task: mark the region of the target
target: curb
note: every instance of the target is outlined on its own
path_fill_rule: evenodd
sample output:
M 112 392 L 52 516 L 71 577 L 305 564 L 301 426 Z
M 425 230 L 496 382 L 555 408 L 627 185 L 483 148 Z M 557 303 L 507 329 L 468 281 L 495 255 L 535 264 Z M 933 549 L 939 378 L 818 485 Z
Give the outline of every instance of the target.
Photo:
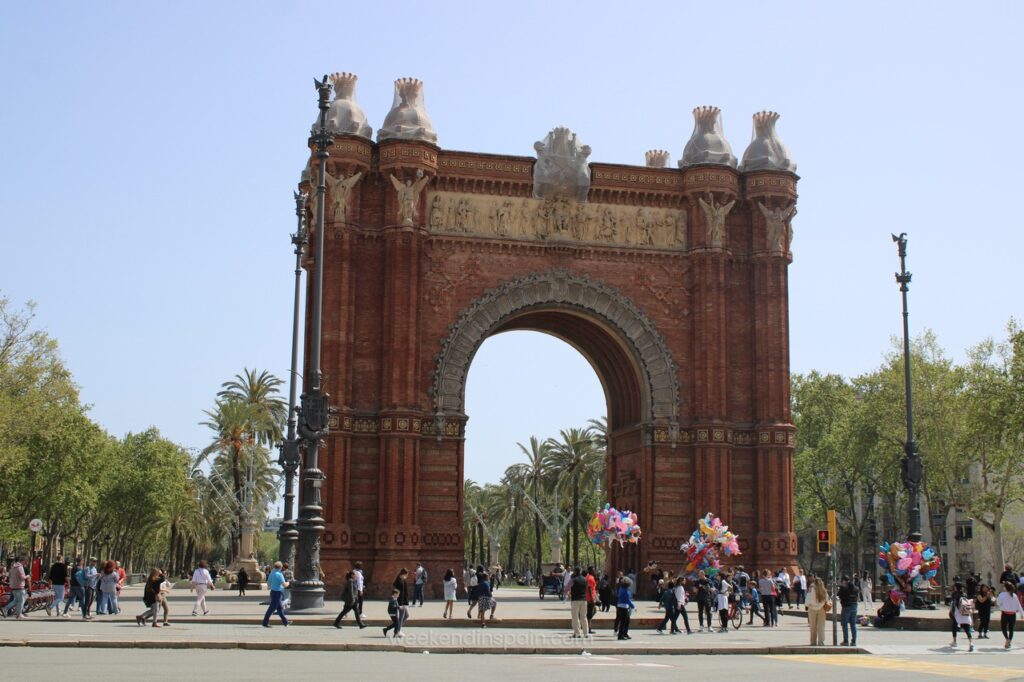
M 228 649 L 259 650 L 354 652 L 378 652 L 383 651 L 413 654 L 555 655 L 582 655 L 583 647 L 499 647 L 491 646 L 469 647 L 434 647 L 430 649 L 389 643 L 324 643 L 257 641 L 194 641 L 172 640 L 36 640 L 0 640 L 0 647 L 111 649 L 224 650 Z M 591 649 L 590 655 L 697 655 L 710 656 L 733 655 L 806 655 L 866 654 L 870 652 L 858 647 L 814 647 L 798 646 L 785 646 L 698 648 L 666 648 L 644 647 L 608 650 L 600 647 Z

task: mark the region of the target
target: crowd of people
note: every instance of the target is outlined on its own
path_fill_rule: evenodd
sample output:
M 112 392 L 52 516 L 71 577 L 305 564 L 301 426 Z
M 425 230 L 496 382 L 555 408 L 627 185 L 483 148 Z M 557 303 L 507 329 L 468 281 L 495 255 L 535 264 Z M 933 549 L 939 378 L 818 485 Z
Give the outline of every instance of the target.
M 694 634 L 687 606 L 693 603 L 697 612 L 697 632 L 729 633 L 729 622 L 753 624 L 756 615 L 764 627 L 777 627 L 783 607 L 806 610 L 810 645 L 824 646 L 825 624 L 834 605 L 823 578 L 799 570 L 762 570 L 748 573 L 742 565 L 694 575 L 674 575 L 651 561 L 643 571 L 662 617 L 654 631 L 659 634 Z M 585 637 L 594 633 L 594 614 L 616 609 L 612 632 L 620 640 L 630 640 L 630 620 L 636 608 L 637 576 L 633 569 L 611 576 L 591 568 L 556 565 L 537 581 L 569 604 L 572 637 Z M 94 557 L 56 560 L 43 576 L 38 562 L 34 565 L 36 576 L 54 595 L 44 605 L 48 616 L 68 619 L 75 610 L 83 620 L 122 613 L 121 593 L 128 577 L 117 560 L 99 562 Z M 955 577 L 948 601 L 952 648 L 961 633 L 967 637 L 969 651 L 974 651 L 974 638 L 987 640 L 994 610 L 998 610 L 1005 648 L 1011 648 L 1017 617 L 1024 618 L 1024 578 L 1007 563 L 995 587 L 977 576 Z M 886 626 L 902 612 L 907 596 L 891 589 L 872 618 L 873 585 L 868 573 L 841 577 L 836 595 L 844 645 L 856 646 L 858 625 Z M 467 607 L 466 617 L 484 627 L 494 619 L 498 604 L 495 594 L 505 576 L 500 566 L 464 566 L 461 591 Z M 424 564 L 418 563 L 412 572 L 402 567 L 394 579 L 386 609 L 391 622 L 383 628 L 383 635 L 400 638 L 411 607 L 423 607 L 430 578 Z M 153 568 L 145 581 L 142 600 L 145 610 L 134 618 L 138 625 L 170 626 L 169 594 L 173 585 L 161 568 Z M 11 594 L 0 615 L 21 620 L 27 619 L 26 601 L 33 587 L 33 570 L 15 555 L 9 569 L 0 565 L 0 584 L 6 583 Z M 287 563 L 278 562 L 266 569 L 270 599 L 262 624 L 268 628 L 274 614 L 287 627 L 292 573 Z M 342 608 L 333 623 L 337 629 L 350 612 L 359 628 L 367 627 L 363 615 L 366 582 L 361 561 L 346 573 L 341 592 Z M 206 595 L 215 588 L 217 572 L 200 560 L 191 574 L 184 576 L 195 596 L 191 615 L 210 614 Z M 442 577 L 443 619 L 453 619 L 460 594 L 459 578 L 451 568 Z M 242 568 L 234 577 L 234 587 L 244 596 L 249 579 Z M 506 577 L 520 586 L 533 578 L 513 574 Z

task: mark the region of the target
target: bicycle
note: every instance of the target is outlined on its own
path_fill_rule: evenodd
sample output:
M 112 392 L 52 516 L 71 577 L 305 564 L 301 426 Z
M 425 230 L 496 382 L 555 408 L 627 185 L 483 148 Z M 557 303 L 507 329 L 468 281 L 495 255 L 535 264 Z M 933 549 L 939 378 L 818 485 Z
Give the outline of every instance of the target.
M 733 629 L 739 630 L 743 624 L 744 618 L 744 613 L 747 608 L 744 604 L 744 599 L 732 601 L 728 611 L 728 618 L 732 625 Z

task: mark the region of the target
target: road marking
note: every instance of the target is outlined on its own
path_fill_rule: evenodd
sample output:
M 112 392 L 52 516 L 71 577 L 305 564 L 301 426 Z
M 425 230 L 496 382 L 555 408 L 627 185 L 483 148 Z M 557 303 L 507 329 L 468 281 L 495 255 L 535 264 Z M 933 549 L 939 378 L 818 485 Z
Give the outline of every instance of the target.
M 793 661 L 856 668 L 884 670 L 888 673 L 899 672 L 907 672 L 990 682 L 1000 682 L 1021 676 L 1021 668 L 1003 668 L 912 660 L 875 656 L 837 655 L 779 655 L 766 657 L 782 661 Z

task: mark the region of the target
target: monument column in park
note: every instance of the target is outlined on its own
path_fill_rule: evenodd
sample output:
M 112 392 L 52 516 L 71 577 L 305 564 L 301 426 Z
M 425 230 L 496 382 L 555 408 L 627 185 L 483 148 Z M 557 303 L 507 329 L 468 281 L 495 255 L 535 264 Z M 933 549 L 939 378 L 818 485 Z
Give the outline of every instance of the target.
M 640 568 L 652 558 L 673 569 L 683 562 L 679 547 L 704 512 L 719 514 L 740 535 L 744 566 L 776 568 L 795 563 L 792 476 L 793 429 L 789 414 L 788 269 L 796 191 L 795 165 L 775 133 L 776 113 L 755 114 L 755 138 L 737 165 L 714 107 L 695 109 L 695 129 L 677 169 L 668 167 L 665 151 L 649 151 L 645 167 L 590 162 L 591 149 L 566 128 L 555 128 L 534 145 L 535 157 L 442 150 L 425 107 L 422 82 L 409 78 L 396 81 L 394 104 L 375 140 L 354 97 L 355 76 L 334 74 L 336 96 L 329 118 L 335 137 L 328 163 L 322 365 L 333 412 L 322 458 L 324 523 L 320 558 L 329 589 L 337 589 L 353 561 L 363 561 L 371 593 L 382 595 L 400 569 L 422 561 L 434 576 L 463 565 L 464 469 L 465 381 L 474 353 L 488 336 L 518 328 L 546 332 L 573 344 L 591 363 L 605 388 L 609 423 L 608 501 L 637 511 L 645 533 L 640 545 L 610 552 L 609 568 Z

